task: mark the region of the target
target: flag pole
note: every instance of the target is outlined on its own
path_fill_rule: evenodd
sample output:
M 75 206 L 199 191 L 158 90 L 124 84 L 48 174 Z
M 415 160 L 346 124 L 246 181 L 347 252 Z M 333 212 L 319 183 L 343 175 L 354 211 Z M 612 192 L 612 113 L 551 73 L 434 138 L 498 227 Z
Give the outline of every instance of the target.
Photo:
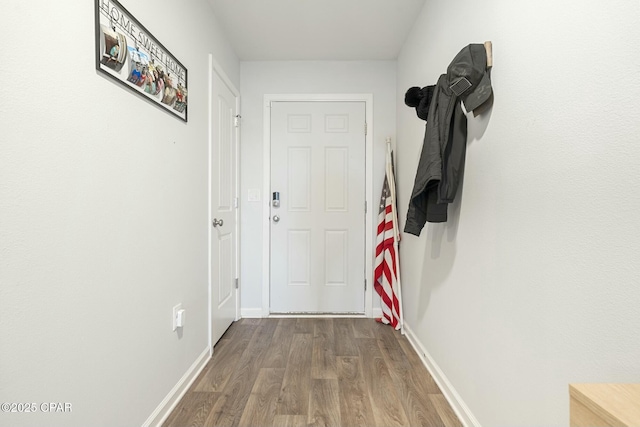
M 391 181 L 389 184 L 392 200 L 392 209 L 394 233 L 394 239 L 395 263 L 395 267 L 397 278 L 397 289 L 400 311 L 400 318 L 401 334 L 405 335 L 404 326 L 404 310 L 402 300 L 402 296 L 399 260 L 399 244 L 400 236 L 398 226 L 398 219 L 396 205 L 396 189 L 394 169 L 394 165 L 392 164 L 391 137 L 386 137 L 386 144 L 387 151 L 386 160 L 387 176 Z

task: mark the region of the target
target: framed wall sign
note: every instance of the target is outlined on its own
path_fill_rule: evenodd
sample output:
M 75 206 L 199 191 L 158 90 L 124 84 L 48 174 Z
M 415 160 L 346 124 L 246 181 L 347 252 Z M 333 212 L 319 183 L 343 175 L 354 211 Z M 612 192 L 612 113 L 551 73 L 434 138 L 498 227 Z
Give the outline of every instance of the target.
M 95 0 L 96 69 L 110 78 L 142 97 L 173 114 L 186 122 L 187 118 L 187 69 L 137 20 L 116 0 Z

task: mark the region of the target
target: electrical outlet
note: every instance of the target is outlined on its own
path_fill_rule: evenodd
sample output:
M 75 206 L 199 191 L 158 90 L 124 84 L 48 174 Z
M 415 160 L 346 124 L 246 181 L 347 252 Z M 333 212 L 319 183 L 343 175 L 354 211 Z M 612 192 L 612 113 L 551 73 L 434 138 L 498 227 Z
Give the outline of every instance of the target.
M 172 316 L 172 325 L 173 331 L 177 331 L 176 330 L 178 326 L 177 322 L 178 312 L 180 310 L 182 310 L 182 304 L 179 304 L 173 307 Z

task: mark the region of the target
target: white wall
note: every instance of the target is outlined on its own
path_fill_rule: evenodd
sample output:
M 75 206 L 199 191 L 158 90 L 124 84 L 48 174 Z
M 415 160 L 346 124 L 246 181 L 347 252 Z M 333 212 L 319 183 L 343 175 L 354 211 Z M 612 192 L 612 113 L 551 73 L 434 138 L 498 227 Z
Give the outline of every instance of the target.
M 241 62 L 242 119 L 241 164 L 241 303 L 243 313 L 262 313 L 263 250 L 262 226 L 264 217 L 269 215 L 266 202 L 247 202 L 249 188 L 263 190 L 263 94 L 316 93 L 372 93 L 374 100 L 373 110 L 374 114 L 373 133 L 374 152 L 373 185 L 374 198 L 379 197 L 384 176 L 385 137 L 395 137 L 396 104 L 395 97 L 396 61 L 346 61 L 342 62 L 326 61 L 285 61 L 281 62 Z M 374 307 L 378 304 L 376 296 L 374 300 Z
M 208 53 L 213 52 L 235 84 L 239 86 L 239 62 L 223 38 L 206 0 L 179 3 L 171 0 L 127 0 L 123 5 L 187 67 L 189 75 L 189 120 L 186 124 L 98 74 L 94 64 L 94 2 L 30 0 L 3 4 L 2 57 L 0 64 L 0 255 L 0 402 L 71 402 L 72 414 L 0 414 L 0 425 L 119 426 L 142 425 L 207 346 L 207 332 Z M 171 306 L 181 302 L 188 313 L 182 337 L 171 331 Z
M 409 86 L 433 84 L 462 46 L 492 40 L 494 49 L 493 87 L 496 95 L 492 112 L 469 120 L 467 163 L 461 196 L 449 209 L 449 223 L 427 225 L 419 238 L 405 234 L 401 244 L 405 319 L 481 425 L 568 425 L 568 382 L 640 382 L 640 228 L 637 221 L 640 208 L 640 110 L 637 103 L 640 98 L 640 56 L 638 52 L 640 4 L 636 0 L 571 2 L 545 0 L 530 2 L 428 0 L 398 59 L 398 185 L 402 226 L 422 145 L 423 123 L 401 100 Z

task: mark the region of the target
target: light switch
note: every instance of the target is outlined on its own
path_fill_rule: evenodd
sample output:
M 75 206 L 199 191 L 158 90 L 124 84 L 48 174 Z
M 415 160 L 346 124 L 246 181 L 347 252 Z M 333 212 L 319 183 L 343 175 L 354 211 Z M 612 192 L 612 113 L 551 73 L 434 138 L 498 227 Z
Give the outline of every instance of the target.
M 185 310 L 183 309 L 181 309 L 177 311 L 176 316 L 176 326 L 177 328 L 181 328 L 184 327 L 185 319 Z
M 249 189 L 248 192 L 248 199 L 246 199 L 250 202 L 260 202 L 261 200 L 261 193 L 260 189 Z

